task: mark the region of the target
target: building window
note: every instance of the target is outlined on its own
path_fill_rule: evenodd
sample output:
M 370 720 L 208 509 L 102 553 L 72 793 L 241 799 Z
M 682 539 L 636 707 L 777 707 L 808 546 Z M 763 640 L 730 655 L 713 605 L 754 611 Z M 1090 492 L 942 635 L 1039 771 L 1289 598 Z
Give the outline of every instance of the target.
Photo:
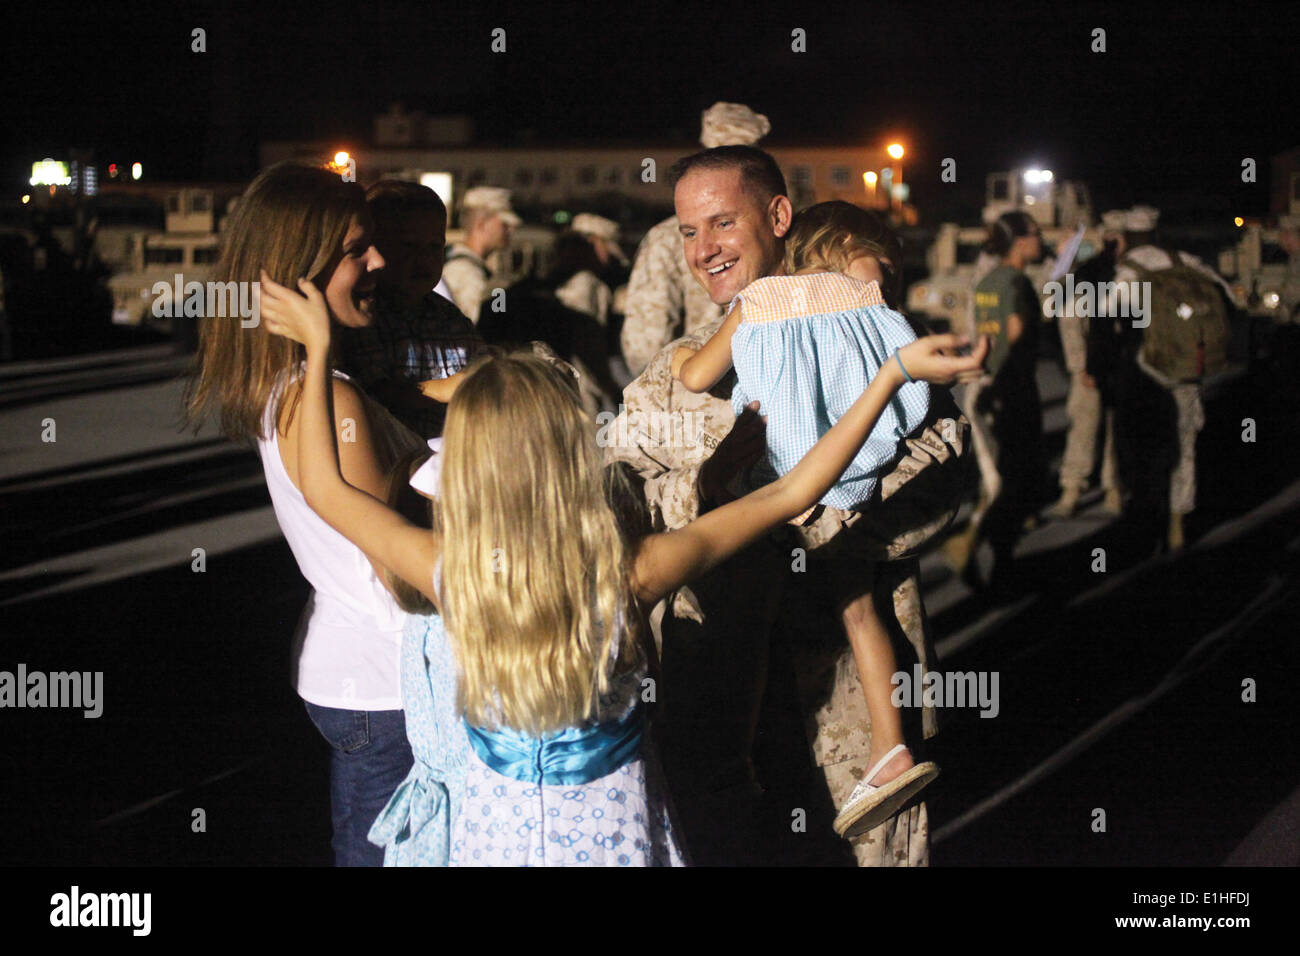
M 193 260 L 194 264 L 211 264 L 217 262 L 218 250 L 215 246 L 205 248 L 195 248 L 193 251 Z
M 514 180 L 516 185 L 522 187 L 528 187 L 532 185 L 533 181 L 533 170 L 525 168 L 519 168 L 515 170 Z
M 606 170 L 605 181 L 607 185 L 619 185 L 622 181 L 622 176 L 623 170 L 619 167 L 610 167 Z
M 578 172 L 578 183 L 581 185 L 594 185 L 597 179 L 597 173 L 596 166 L 582 166 Z
M 842 188 L 849 187 L 851 180 L 849 167 L 842 165 L 831 166 L 831 181 L 834 186 Z
M 553 167 L 544 167 L 540 172 L 540 183 L 545 186 L 554 185 L 558 180 L 558 175 L 557 170 Z
M 183 262 L 183 248 L 162 247 L 146 249 L 145 260 L 148 265 L 163 264 L 179 264 Z
M 811 185 L 813 181 L 812 168 L 806 165 L 798 165 L 793 168 L 793 173 L 792 178 L 795 183 L 802 185 Z
M 472 188 L 476 186 L 483 185 L 486 179 L 486 174 L 484 169 L 480 167 L 472 170 L 469 175 L 467 185 Z

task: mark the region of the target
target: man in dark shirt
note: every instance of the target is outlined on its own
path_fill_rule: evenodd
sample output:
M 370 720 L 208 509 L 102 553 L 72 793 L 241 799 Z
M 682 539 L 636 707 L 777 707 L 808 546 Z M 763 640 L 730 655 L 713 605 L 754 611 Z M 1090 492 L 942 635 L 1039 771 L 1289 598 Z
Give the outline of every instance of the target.
M 441 276 L 446 227 L 446 206 L 433 190 L 412 182 L 388 180 L 374 184 L 367 192 L 367 201 L 375 222 L 375 244 L 386 263 L 379 275 L 374 322 L 370 327 L 343 329 L 340 339 L 343 370 L 357 379 L 362 388 L 420 436 L 427 439 L 441 434 L 447 406 L 427 396 L 423 383 L 443 379 L 465 368 L 485 347 L 473 323 L 452 304 L 432 291 Z

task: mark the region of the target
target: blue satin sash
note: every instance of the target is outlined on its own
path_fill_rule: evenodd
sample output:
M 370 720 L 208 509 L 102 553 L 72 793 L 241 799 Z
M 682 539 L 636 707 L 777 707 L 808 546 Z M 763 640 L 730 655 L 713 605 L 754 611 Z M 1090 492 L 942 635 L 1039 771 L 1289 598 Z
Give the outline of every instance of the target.
M 552 785 L 582 785 L 604 777 L 640 756 L 646 722 L 643 708 L 638 704 L 623 718 L 583 728 L 570 728 L 538 738 L 507 728 L 492 730 L 466 725 L 469 741 L 476 754 L 491 769 L 515 780 Z

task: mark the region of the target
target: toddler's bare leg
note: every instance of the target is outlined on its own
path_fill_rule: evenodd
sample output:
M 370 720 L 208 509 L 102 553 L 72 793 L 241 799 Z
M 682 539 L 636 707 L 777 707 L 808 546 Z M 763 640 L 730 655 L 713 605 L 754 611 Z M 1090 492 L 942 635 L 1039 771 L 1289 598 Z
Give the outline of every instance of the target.
M 840 587 L 842 601 L 841 618 L 853 652 L 871 724 L 871 746 L 868 766 L 872 766 L 897 744 L 904 743 L 901 714 L 891 701 L 893 686 L 890 680 L 898 668 L 888 633 L 876 610 L 870 587 L 855 596 L 851 596 L 854 588 Z M 870 782 L 876 785 L 884 784 L 915 765 L 910 752 L 904 751 L 891 759 Z

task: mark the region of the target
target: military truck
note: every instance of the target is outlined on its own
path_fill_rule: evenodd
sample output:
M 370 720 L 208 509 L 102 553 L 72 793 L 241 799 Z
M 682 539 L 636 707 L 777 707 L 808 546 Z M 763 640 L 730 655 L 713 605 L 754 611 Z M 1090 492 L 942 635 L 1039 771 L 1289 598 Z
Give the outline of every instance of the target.
M 1296 317 L 1279 315 L 1282 304 L 1282 290 L 1288 267 L 1288 255 L 1280 244 L 1277 229 L 1267 229 L 1258 224 L 1244 224 L 1238 243 L 1220 251 L 1217 264 L 1218 272 L 1228 280 L 1237 303 L 1253 317 L 1268 318 L 1280 321 L 1293 321 Z
M 1057 182 L 1050 170 L 1022 169 L 990 174 L 986 180 L 986 200 L 981 219 L 989 224 L 1004 212 L 1020 208 L 1038 221 L 1043 236 L 1044 260 L 1027 268 L 1027 274 L 1041 292 L 1054 266 L 1053 251 L 1082 224 L 1086 230 L 1074 261 L 1080 264 L 1102 249 L 1101 231 L 1093 227 L 1093 210 L 1089 190 L 1079 182 Z M 959 327 L 973 316 L 973 286 L 992 265 L 991 261 L 982 262 L 980 249 L 988 233 L 985 227 L 962 227 L 952 223 L 943 223 L 927 253 L 928 276 L 907 288 L 906 310 L 937 327 Z
M 112 320 L 114 324 L 133 326 L 149 324 L 166 333 L 172 325 L 168 317 L 154 315 L 155 285 L 161 281 L 173 289 L 176 275 L 182 276 L 182 284 L 193 281 L 204 283 L 209 279 L 218 255 L 220 237 L 217 231 L 212 191 L 204 189 L 186 188 L 168 194 L 165 204 L 166 231 L 142 230 L 125 235 L 125 267 L 107 281 L 113 299 Z

